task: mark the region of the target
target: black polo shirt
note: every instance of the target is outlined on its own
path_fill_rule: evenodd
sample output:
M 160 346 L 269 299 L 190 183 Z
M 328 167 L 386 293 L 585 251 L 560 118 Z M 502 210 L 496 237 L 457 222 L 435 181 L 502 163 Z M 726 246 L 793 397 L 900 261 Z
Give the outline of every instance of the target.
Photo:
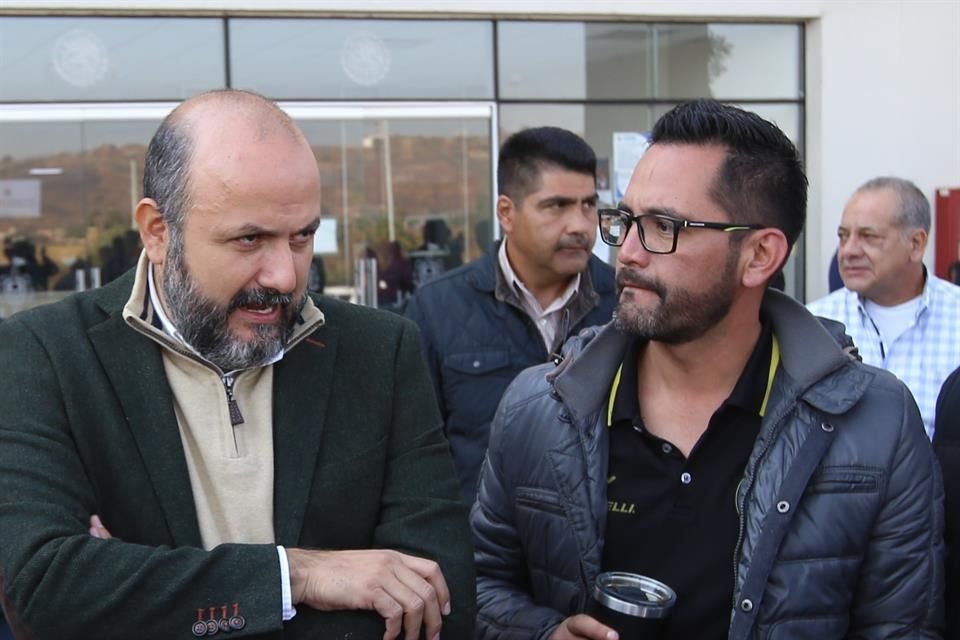
M 726 638 L 731 614 L 734 583 L 734 551 L 739 533 L 739 518 L 734 497 L 761 425 L 761 409 L 772 377 L 773 337 L 769 322 L 764 320 L 761 335 L 730 397 L 713 413 L 707 429 L 686 458 L 670 443 L 645 431 L 638 404 L 636 367 L 638 356 L 645 343 L 635 339 L 626 352 L 618 384 L 611 390 L 609 466 L 607 492 L 608 508 L 602 566 L 604 571 L 630 571 L 658 579 L 673 588 L 679 597 L 668 623 L 664 639 Z

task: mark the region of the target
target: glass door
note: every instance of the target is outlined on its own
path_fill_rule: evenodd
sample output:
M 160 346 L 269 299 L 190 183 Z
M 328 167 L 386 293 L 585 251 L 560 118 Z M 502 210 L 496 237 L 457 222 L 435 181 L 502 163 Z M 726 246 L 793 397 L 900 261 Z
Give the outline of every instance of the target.
M 303 129 L 318 159 L 323 187 L 323 217 L 316 241 L 311 287 L 352 301 L 398 310 L 415 287 L 460 263 L 477 257 L 494 238 L 493 165 L 496 156 L 495 111 L 492 103 L 325 104 L 319 103 L 280 103 Z M 133 265 L 141 247 L 131 216 L 140 194 L 143 160 L 150 136 L 174 104 L 0 105 L 0 242 L 5 250 L 0 259 L 0 317 L 63 297 L 70 292 L 103 285 Z

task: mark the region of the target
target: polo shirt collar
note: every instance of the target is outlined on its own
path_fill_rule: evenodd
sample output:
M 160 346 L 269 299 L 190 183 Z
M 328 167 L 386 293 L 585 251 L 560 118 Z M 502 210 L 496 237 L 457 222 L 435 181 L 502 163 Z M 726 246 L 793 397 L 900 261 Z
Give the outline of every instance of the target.
M 761 312 L 761 333 L 747 362 L 732 392 L 724 403 L 760 415 L 769 381 L 769 370 L 773 345 L 772 322 Z M 612 407 L 610 409 L 608 426 L 614 426 L 621 423 L 642 424 L 637 394 L 637 362 L 642 349 L 646 346 L 647 341 L 632 337 L 629 341 L 622 363 L 618 372 Z

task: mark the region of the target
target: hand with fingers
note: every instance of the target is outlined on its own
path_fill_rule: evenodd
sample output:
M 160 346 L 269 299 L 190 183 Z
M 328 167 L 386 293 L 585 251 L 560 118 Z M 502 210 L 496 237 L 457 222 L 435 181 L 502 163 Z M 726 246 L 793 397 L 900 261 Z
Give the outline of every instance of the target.
M 88 531 L 91 536 L 101 539 L 111 539 L 112 535 L 102 522 L 100 518 L 96 513 L 88 519 Z
M 390 550 L 359 550 L 327 551 L 287 549 L 293 602 L 322 610 L 368 609 L 377 611 L 386 621 L 384 640 L 402 637 L 406 640 L 418 640 L 421 626 L 430 640 L 438 638 L 442 624 L 442 616 L 450 613 L 450 593 L 438 564 L 432 561 Z
M 620 640 L 617 632 L 604 625 L 595 619 L 585 614 L 579 614 L 565 619 L 550 635 L 549 640 Z

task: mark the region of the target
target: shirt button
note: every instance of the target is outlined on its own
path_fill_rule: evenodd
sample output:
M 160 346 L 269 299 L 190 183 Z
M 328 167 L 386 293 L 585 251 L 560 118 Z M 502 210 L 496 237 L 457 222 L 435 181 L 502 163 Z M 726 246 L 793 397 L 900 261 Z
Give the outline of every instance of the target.
M 668 443 L 664 442 L 661 446 L 661 449 L 663 453 L 668 454 L 672 451 L 672 446 Z
M 481 362 L 478 360 L 474 360 L 472 364 L 472 365 L 474 368 L 478 368 L 481 366 Z
M 683 472 L 680 477 L 681 482 L 686 485 L 688 485 L 692 482 L 692 478 L 691 474 L 687 472 Z

